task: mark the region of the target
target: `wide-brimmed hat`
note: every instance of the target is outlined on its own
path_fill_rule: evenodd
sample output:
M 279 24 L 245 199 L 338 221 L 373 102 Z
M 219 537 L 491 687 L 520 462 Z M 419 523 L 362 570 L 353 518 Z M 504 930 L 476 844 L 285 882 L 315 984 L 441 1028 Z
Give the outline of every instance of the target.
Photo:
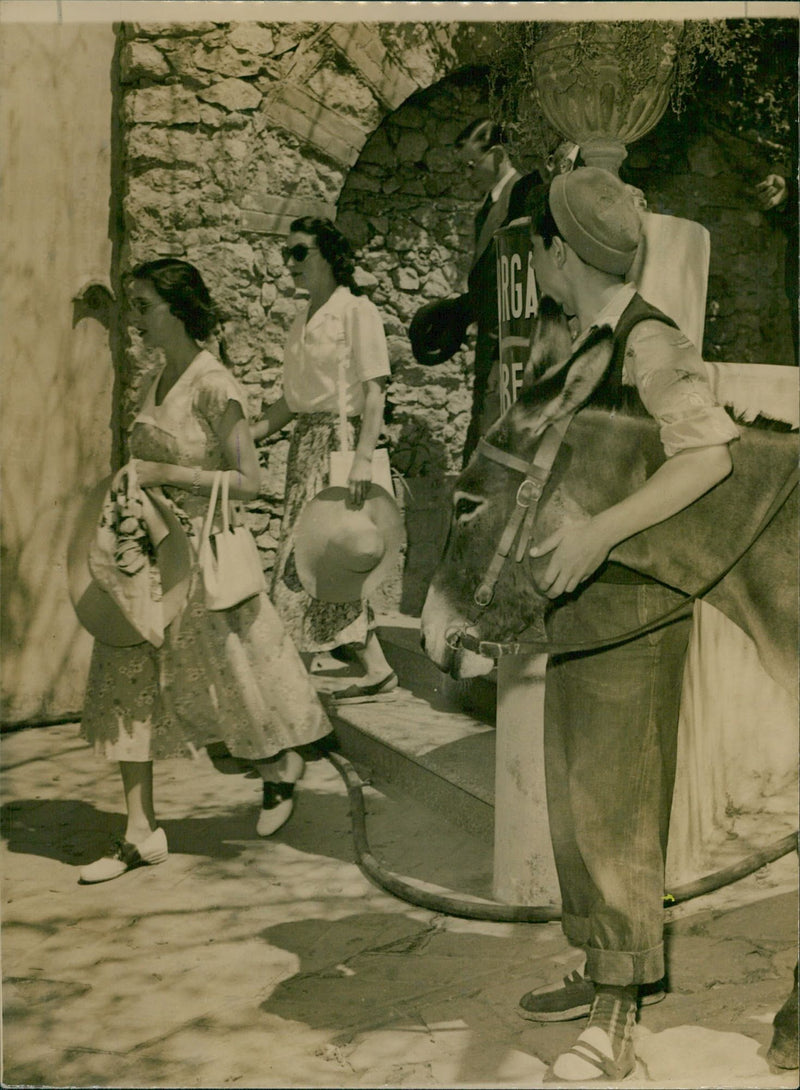
M 99 518 L 113 479 L 109 476 L 98 483 L 90 492 L 80 508 L 68 546 L 67 557 L 68 591 L 80 623 L 94 637 L 104 643 L 120 647 L 131 646 L 145 642 L 145 636 L 131 623 L 118 603 L 95 579 L 89 566 L 89 554 L 97 532 Z M 158 502 L 157 495 L 151 497 L 164 524 L 165 534 L 155 549 L 162 589 L 162 615 L 164 627 L 172 621 L 184 605 L 188 592 L 193 562 L 192 546 L 176 515 L 167 505 Z
M 354 508 L 348 504 L 349 491 L 344 487 L 328 487 L 319 492 L 303 509 L 295 525 L 295 564 L 300 582 L 311 597 L 330 602 L 356 601 L 378 587 L 397 561 L 404 536 L 404 524 L 402 514 L 394 498 L 380 486 L 371 484 L 362 508 Z
M 409 329 L 409 337 L 414 357 L 419 364 L 429 366 L 440 364 L 450 359 L 461 347 L 465 341 L 467 328 L 471 321 L 468 297 L 466 293 L 458 298 L 439 300 L 426 304 L 418 310 L 412 319 Z

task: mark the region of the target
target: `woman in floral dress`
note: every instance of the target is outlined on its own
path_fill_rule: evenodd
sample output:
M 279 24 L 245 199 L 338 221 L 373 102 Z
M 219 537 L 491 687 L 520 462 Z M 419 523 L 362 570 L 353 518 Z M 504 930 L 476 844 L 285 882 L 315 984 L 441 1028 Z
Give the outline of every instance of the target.
M 202 581 L 195 573 L 184 609 L 167 628 L 161 648 L 148 643 L 119 648 L 95 641 L 80 733 L 101 755 L 120 764 L 127 811 L 125 837 L 112 853 L 81 869 L 81 882 L 106 881 L 141 863 L 158 863 L 167 857 L 166 836 L 156 821 L 153 800 L 153 759 L 186 754 L 213 741 L 222 741 L 234 756 L 248 761 L 263 778 L 263 804 L 256 831 L 267 836 L 283 824 L 291 812 L 293 783 L 301 776 L 304 762 L 294 747 L 316 741 L 330 732 L 330 726 L 299 656 L 265 592 L 229 610 L 211 612 L 205 608 Z M 244 395 L 228 369 L 200 345 L 213 333 L 218 318 L 201 275 L 188 263 L 168 258 L 141 264 L 132 271 L 129 302 L 144 347 L 162 350 L 165 361 L 150 385 L 130 433 L 131 470 L 142 489 L 162 489 L 167 501 L 178 507 L 196 550 L 216 470 L 227 470 L 231 499 L 250 500 L 259 493 L 259 461 L 246 418 Z
M 308 293 L 308 302 L 291 327 L 284 354 L 283 394 L 252 427 L 256 441 L 270 436 L 295 420 L 288 456 L 283 520 L 271 591 L 274 603 L 300 651 L 308 653 L 348 647 L 361 663 L 363 675 L 354 686 L 329 694 L 339 702 L 383 693 L 397 687 L 397 678 L 385 658 L 375 630 L 374 615 L 366 599 L 334 604 L 311 597 L 300 583 L 294 559 L 294 526 L 306 503 L 328 484 L 330 451 L 341 449 L 340 406 L 347 418 L 347 445 L 355 452 L 348 482 L 351 505 L 362 506 L 372 480 L 372 458 L 383 424 L 385 389 L 391 371 L 381 316 L 373 303 L 361 294 L 354 280 L 354 256 L 348 241 L 330 220 L 304 216 L 292 222 L 283 256 L 296 287 Z

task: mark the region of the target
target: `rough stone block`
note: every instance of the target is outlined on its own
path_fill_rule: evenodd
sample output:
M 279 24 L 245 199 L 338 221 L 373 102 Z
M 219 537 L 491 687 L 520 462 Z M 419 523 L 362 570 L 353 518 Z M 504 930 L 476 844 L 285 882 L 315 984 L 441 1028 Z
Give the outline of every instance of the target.
M 173 166 L 189 165 L 200 161 L 202 147 L 208 144 L 204 137 L 179 129 L 163 129 L 150 125 L 136 125 L 129 129 L 127 146 L 129 159 L 133 161 L 140 159 L 152 160 Z
M 397 162 L 397 157 L 384 129 L 379 129 L 368 141 L 362 151 L 360 158 L 360 166 L 364 164 L 374 164 L 384 167 L 390 171 L 394 170 Z
M 416 291 L 419 287 L 419 276 L 416 270 L 410 267 L 402 267 L 392 271 L 391 277 L 392 281 L 397 288 L 402 291 Z
M 262 99 L 262 94 L 251 84 L 237 78 L 230 78 L 218 82 L 205 89 L 198 92 L 198 97 L 204 101 L 221 106 L 230 112 L 255 110 L 260 104 Z
M 155 46 L 148 42 L 131 41 L 125 44 L 120 53 L 120 78 L 122 83 L 132 83 L 142 79 L 159 80 L 169 74 L 170 68 L 162 52 Z
M 194 51 L 192 57 L 194 63 L 198 69 L 214 73 L 216 76 L 235 77 L 255 75 L 261 70 L 261 59 L 252 55 L 244 54 L 229 44 L 216 48 L 209 49 L 201 43 Z
M 435 269 L 425 280 L 422 287 L 422 295 L 427 298 L 444 298 L 451 294 L 453 288 L 444 274 L 439 269 Z
M 180 194 L 192 191 L 196 192 L 202 181 L 202 175 L 199 170 L 189 167 L 168 169 L 161 167 L 152 167 L 136 175 L 130 186 L 131 192 L 143 185 L 149 189 L 156 196 L 156 200 L 163 204 L 165 211 L 169 202 Z
M 365 174 L 359 174 L 352 179 L 352 187 L 357 190 L 365 192 L 380 193 L 385 187 L 380 180 L 376 179 Z
M 426 138 L 420 131 L 409 130 L 402 132 L 398 140 L 396 148 L 397 158 L 402 162 L 418 162 L 423 160 L 428 148 L 428 142 Z
M 346 210 L 336 215 L 336 225 L 348 239 L 355 250 L 360 250 L 367 242 L 369 238 L 369 226 L 366 218 L 354 210 Z
M 123 119 L 126 124 L 143 123 L 191 124 L 200 121 L 200 107 L 195 94 L 178 85 L 146 88 L 130 92 L 125 97 L 123 108 Z
M 368 134 L 360 126 L 329 109 L 302 89 L 294 86 L 286 86 L 266 103 L 264 114 L 269 120 L 310 143 L 338 162 L 349 166 L 355 162 Z
M 228 35 L 228 39 L 231 45 L 237 49 L 258 56 L 266 56 L 272 53 L 275 47 L 275 40 L 272 31 L 266 26 L 251 22 L 243 22 L 235 25 Z
M 370 289 L 378 284 L 378 279 L 370 272 L 358 265 L 354 272 L 354 280 L 358 286 L 366 289 Z

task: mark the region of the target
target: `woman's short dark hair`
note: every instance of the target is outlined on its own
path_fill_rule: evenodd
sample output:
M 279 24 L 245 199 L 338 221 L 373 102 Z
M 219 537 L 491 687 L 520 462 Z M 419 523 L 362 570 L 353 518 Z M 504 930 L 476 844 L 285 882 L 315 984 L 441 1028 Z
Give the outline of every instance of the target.
M 189 336 L 199 341 L 208 339 L 219 323 L 219 316 L 200 273 L 194 266 L 187 262 L 171 258 L 163 258 L 141 263 L 134 267 L 130 274 L 131 279 L 148 281 L 160 297 L 167 303 L 172 314 L 181 320 Z
M 533 188 L 527 196 L 527 209 L 531 219 L 530 228 L 531 237 L 538 236 L 542 238 L 545 249 L 549 249 L 555 236 L 561 237 L 560 232 L 551 211 L 549 199 L 549 185 L 545 184 Z
M 290 231 L 312 235 L 323 257 L 329 265 L 337 285 L 345 286 L 355 295 L 361 294 L 361 289 L 356 285 L 354 277 L 355 265 L 355 256 L 350 242 L 334 224 L 330 219 L 306 216 L 294 220 L 290 225 Z

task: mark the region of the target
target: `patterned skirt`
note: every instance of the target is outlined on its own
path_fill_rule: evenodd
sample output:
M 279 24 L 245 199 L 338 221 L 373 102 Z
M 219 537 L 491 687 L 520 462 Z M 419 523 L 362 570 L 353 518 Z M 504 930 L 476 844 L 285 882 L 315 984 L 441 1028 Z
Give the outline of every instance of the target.
M 164 644 L 157 649 L 147 642 L 130 647 L 113 647 L 96 640 L 93 651 L 83 711 L 80 734 L 102 756 L 113 761 L 140 761 L 190 755 L 209 742 L 223 741 L 234 755 L 249 759 L 269 758 L 285 749 L 313 742 L 327 735 L 332 729 L 302 660 L 265 591 L 232 609 L 212 612 L 205 608 L 202 580 L 195 571 L 185 609 L 166 630 Z M 187 497 L 197 538 L 200 532 L 208 499 Z
M 311 652 L 327 650 L 346 644 L 363 645 L 375 621 L 367 601 L 328 603 L 313 598 L 303 589 L 297 574 L 294 557 L 294 527 L 303 508 L 329 482 L 329 453 L 340 448 L 338 416 L 332 413 L 299 414 L 296 418 L 288 455 L 283 521 L 271 588 L 271 597 L 288 633 L 300 651 Z M 350 444 L 354 444 L 356 435 L 351 422 Z

